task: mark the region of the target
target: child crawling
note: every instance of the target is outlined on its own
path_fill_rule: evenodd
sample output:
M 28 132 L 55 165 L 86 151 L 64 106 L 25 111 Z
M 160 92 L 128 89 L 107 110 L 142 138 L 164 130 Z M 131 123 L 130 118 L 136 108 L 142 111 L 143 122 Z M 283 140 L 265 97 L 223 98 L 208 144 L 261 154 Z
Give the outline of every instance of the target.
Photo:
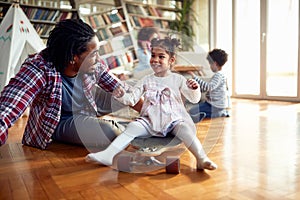
M 151 42 L 151 55 L 150 64 L 154 73 L 144 77 L 132 88 L 130 92 L 120 91 L 113 93 L 115 98 L 124 104 L 134 106 L 143 95 L 144 101 L 140 115 L 135 121 L 129 123 L 124 132 L 119 135 L 105 150 L 95 153 L 91 153 L 87 155 L 87 160 L 94 161 L 108 166 L 112 165 L 114 156 L 126 148 L 135 137 L 148 137 L 152 136 L 163 137 L 170 133 L 178 137 L 195 157 L 197 161 L 197 169 L 203 170 L 204 169 L 213 170 L 217 169 L 217 165 L 209 159 L 196 135 L 196 127 L 186 110 L 181 97 L 182 94 L 188 100 L 193 103 L 198 103 L 201 97 L 198 83 L 192 79 L 187 80 L 181 75 L 170 71 L 171 66 L 175 63 L 175 50 L 180 44 L 179 40 L 174 38 L 167 37 L 163 39 L 153 39 Z

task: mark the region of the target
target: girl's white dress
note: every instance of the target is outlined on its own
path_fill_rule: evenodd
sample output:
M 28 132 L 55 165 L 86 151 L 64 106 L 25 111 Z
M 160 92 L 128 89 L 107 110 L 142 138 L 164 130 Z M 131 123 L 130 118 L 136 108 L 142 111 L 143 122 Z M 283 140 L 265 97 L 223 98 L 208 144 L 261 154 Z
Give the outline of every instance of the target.
M 144 102 L 140 115 L 136 120 L 143 124 L 144 127 L 148 130 L 151 135 L 163 137 L 174 128 L 177 123 L 181 121 L 185 121 L 191 124 L 194 128 L 195 126 L 191 118 L 187 112 L 182 99 L 182 95 L 192 103 L 198 103 L 201 97 L 201 93 L 199 89 L 194 90 L 187 87 L 186 82 L 186 78 L 179 74 L 170 72 L 166 77 L 158 77 L 153 74 L 145 76 L 144 78 L 138 81 L 136 85 L 126 92 L 124 96 L 117 99 L 124 104 L 134 106 L 143 96 Z

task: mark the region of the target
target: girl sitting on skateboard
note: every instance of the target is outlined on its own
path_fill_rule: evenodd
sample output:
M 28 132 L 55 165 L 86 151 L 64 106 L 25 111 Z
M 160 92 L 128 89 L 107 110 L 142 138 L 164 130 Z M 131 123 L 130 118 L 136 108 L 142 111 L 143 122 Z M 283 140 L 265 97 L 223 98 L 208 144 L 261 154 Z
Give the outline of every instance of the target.
M 129 92 L 125 91 L 113 92 L 115 98 L 124 104 L 129 105 L 135 105 L 143 95 L 144 101 L 140 115 L 136 120 L 128 124 L 124 132 L 117 137 L 105 150 L 95 153 L 91 153 L 87 155 L 87 160 L 97 162 L 108 166 L 112 165 L 114 156 L 126 148 L 135 137 L 149 137 L 151 136 L 164 137 L 169 133 L 178 137 L 196 158 L 197 162 L 197 169 L 204 170 L 202 169 L 215 170 L 218 166 L 209 159 L 196 135 L 196 128 L 191 118 L 187 112 L 181 97 L 182 94 L 188 100 L 193 103 L 198 103 L 201 97 L 201 91 L 198 89 L 199 85 L 195 80 L 191 79 L 187 80 L 181 75 L 170 71 L 171 66 L 175 63 L 175 50 L 180 44 L 179 40 L 173 38 L 167 37 L 164 39 L 156 39 L 151 40 L 151 54 L 150 65 L 154 72 L 140 80 Z

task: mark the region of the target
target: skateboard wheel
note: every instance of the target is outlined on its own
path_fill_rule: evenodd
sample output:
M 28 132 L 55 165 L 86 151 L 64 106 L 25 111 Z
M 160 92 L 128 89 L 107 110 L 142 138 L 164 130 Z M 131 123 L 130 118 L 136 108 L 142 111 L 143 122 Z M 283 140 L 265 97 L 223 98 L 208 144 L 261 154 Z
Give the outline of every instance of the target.
M 131 156 L 127 155 L 120 155 L 117 160 L 117 169 L 120 171 L 126 172 L 130 172 L 131 171 L 130 164 L 132 160 Z
M 179 157 L 167 157 L 166 160 L 166 173 L 173 174 L 179 174 L 180 172 L 180 161 Z

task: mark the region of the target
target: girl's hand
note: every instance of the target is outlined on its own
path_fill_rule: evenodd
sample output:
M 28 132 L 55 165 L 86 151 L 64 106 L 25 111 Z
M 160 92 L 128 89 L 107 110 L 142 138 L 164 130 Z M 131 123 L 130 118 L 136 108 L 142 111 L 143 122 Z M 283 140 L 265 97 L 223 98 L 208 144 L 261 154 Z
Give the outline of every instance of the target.
M 195 90 L 198 89 L 199 86 L 198 82 L 193 79 L 188 79 L 186 83 L 187 83 L 188 88 Z
M 120 85 L 113 91 L 112 95 L 117 98 L 118 98 L 122 97 L 125 93 L 125 92 L 124 88 Z

